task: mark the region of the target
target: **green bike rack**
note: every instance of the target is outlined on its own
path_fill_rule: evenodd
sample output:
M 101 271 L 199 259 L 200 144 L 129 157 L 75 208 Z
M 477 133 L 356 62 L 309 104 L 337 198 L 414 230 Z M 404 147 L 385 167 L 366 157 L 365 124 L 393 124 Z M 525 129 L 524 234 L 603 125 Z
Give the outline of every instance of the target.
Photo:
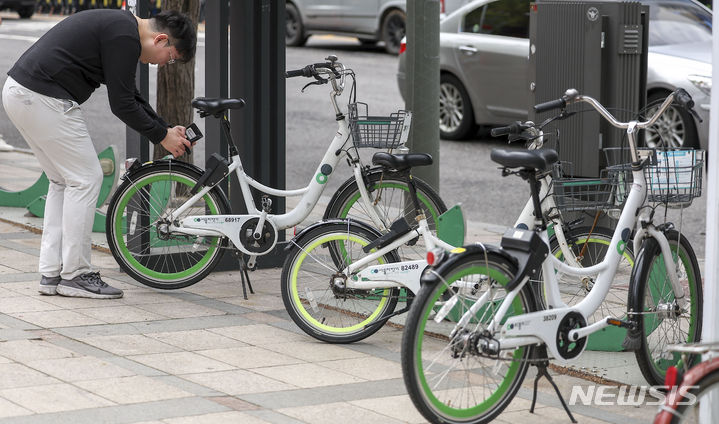
M 49 181 L 44 172 L 43 172 L 38 180 L 33 185 L 26 189 L 16 192 L 0 189 L 0 206 L 17 207 L 25 207 L 35 199 L 40 196 L 48 192 L 49 185 Z
M 13 206 L 26 207 L 30 213 L 38 217 L 44 217 L 45 204 L 49 183 L 44 172 L 38 181 L 29 188 L 21 192 L 17 192 L 18 196 L 25 200 L 30 199 L 23 204 L 8 205 L 4 203 L 2 197 L 0 197 L 0 203 L 4 206 Z M 109 146 L 98 155 L 103 171 L 103 178 L 97 204 L 98 208 L 102 206 L 113 190 L 117 182 L 118 178 L 116 154 L 114 146 Z M 106 214 L 96 209 L 92 232 L 105 232 Z M 44 180 L 44 186 L 40 185 Z

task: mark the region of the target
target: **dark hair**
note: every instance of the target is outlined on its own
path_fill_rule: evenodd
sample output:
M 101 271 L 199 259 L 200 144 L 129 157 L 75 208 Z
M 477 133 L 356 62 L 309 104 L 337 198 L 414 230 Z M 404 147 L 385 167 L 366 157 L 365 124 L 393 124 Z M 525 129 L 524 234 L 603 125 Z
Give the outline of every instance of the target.
M 196 49 L 196 33 L 195 26 L 191 19 L 186 15 L 173 10 L 164 11 L 156 15 L 152 18 L 152 25 L 154 30 L 168 34 L 170 40 L 170 44 L 174 46 L 181 57 L 177 59 L 184 63 L 189 62 L 194 57 Z

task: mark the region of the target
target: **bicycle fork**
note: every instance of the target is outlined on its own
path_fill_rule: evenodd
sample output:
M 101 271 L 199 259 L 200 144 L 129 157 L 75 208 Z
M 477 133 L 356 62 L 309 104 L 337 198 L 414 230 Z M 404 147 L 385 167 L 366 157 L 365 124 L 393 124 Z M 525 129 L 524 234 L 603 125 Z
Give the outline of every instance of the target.
M 645 238 L 649 237 L 654 239 L 659 244 L 663 257 L 665 258 L 664 262 L 667 274 L 673 289 L 674 295 L 679 307 L 683 310 L 687 305 L 686 294 L 679 280 L 678 273 L 678 265 L 675 261 L 668 241 L 663 232 L 657 229 L 653 224 L 649 223 L 649 225 L 640 225 L 634 239 L 634 251 L 639 253 L 639 249 Z

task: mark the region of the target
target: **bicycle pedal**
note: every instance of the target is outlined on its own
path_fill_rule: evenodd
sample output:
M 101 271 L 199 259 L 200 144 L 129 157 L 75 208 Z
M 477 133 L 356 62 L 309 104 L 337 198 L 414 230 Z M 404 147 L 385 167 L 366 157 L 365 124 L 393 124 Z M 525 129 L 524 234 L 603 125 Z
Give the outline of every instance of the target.
M 626 321 L 614 318 L 607 318 L 607 323 L 612 326 L 629 329 L 632 330 L 636 330 L 637 328 L 637 324 L 633 321 Z

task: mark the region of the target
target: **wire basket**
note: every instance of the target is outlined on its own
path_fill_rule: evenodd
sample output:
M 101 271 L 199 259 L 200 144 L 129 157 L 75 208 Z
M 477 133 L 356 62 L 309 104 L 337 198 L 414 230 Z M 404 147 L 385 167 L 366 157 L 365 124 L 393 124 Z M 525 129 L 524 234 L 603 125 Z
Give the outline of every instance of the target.
M 403 110 L 393 113 L 388 116 L 368 116 L 368 104 L 360 102 L 356 102 L 348 104 L 349 120 L 349 125 L 352 138 L 355 147 L 360 148 L 394 149 L 406 143 L 409 133 L 411 121 L 411 112 Z
M 660 150 L 640 149 L 639 157 L 650 157 L 650 162 L 644 169 L 647 186 L 647 203 L 663 203 L 675 207 L 681 207 L 690 205 L 694 198 L 700 197 L 702 192 L 703 169 L 705 152 L 703 150 L 687 149 Z M 628 193 L 632 182 L 631 164 L 626 163 L 611 166 L 606 169 L 618 183 L 617 193 Z
M 595 178 L 581 178 L 561 177 L 553 179 L 554 200 L 559 212 L 596 211 L 605 211 L 620 208 L 623 203 L 624 199 L 618 199 L 616 195 L 618 186 L 618 175 L 603 171 L 599 177 Z

